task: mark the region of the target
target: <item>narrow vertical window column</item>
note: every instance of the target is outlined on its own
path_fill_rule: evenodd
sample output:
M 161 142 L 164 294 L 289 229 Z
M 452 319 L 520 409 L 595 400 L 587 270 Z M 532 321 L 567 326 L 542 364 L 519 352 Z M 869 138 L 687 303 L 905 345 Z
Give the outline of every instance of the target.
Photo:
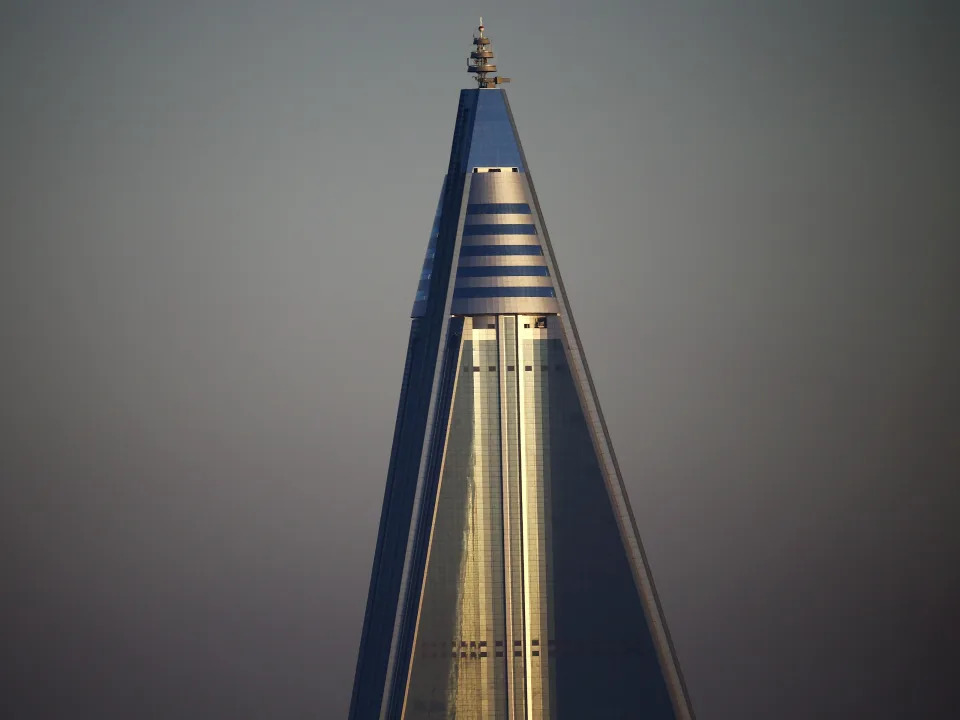
M 505 606 L 505 647 L 501 648 L 507 669 L 508 706 L 510 720 L 526 720 L 525 666 L 521 641 L 524 636 L 522 529 L 520 487 L 518 374 L 517 369 L 517 318 L 512 315 L 502 315 L 497 317 L 500 381 L 502 490 L 503 502 L 503 539 Z
M 550 595 L 548 563 L 549 518 L 546 512 L 548 431 L 549 427 L 546 387 L 547 377 L 542 368 L 546 354 L 548 331 L 547 327 L 536 327 L 536 319 L 528 316 L 517 316 L 517 367 L 524 370 L 518 373 L 518 389 L 520 460 L 520 489 L 522 512 L 522 539 L 524 610 L 524 634 L 522 648 L 525 669 L 527 720 L 547 720 L 551 711 L 551 694 L 549 658 L 540 652 L 541 640 L 550 636 Z

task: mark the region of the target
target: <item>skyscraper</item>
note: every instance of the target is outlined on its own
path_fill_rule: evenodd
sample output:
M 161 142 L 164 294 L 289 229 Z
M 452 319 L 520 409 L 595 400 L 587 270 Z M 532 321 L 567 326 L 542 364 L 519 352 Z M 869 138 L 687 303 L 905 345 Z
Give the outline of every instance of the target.
M 481 22 L 468 67 L 479 87 L 461 91 L 450 157 L 412 311 L 411 329 L 350 713 L 351 720 L 503 719 L 522 720 L 687 719 L 693 716 L 573 320 L 513 118 Z

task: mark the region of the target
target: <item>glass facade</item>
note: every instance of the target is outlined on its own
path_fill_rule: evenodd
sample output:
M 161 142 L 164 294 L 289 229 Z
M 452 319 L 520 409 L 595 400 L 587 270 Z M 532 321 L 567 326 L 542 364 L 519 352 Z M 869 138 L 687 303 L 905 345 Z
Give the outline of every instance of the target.
M 525 164 L 518 140 L 514 131 L 504 93 L 498 89 L 488 92 L 476 90 L 463 90 L 461 94 L 461 104 L 472 114 L 473 122 L 471 130 L 472 138 L 468 153 L 464 154 L 460 172 L 470 172 L 473 167 L 517 167 L 521 173 L 525 170 Z
M 674 718 L 673 709 L 581 405 L 555 316 L 497 316 L 466 318 L 420 606 L 404 718 L 424 720 L 455 718 L 548 720 L 554 718 Z
M 506 669 L 501 656 L 504 644 L 504 577 L 500 458 L 499 394 L 496 330 L 472 329 L 466 321 L 440 484 L 415 644 L 405 718 L 506 718 Z
M 542 254 L 542 248 L 538 245 L 473 245 L 471 246 L 464 246 L 461 250 L 461 256 L 503 255 L 538 255 Z
M 534 224 L 471 224 L 464 227 L 464 236 L 487 235 L 536 235 L 536 230 Z
M 432 275 L 433 263 L 436 252 L 436 244 L 439 237 L 441 215 L 444 193 L 442 188 L 431 230 L 427 248 L 415 297 L 412 315 L 416 318 L 424 313 L 429 295 L 430 279 Z
M 468 288 L 456 288 L 454 298 L 483 298 L 506 297 L 555 297 L 553 288 L 549 287 L 472 287 Z
M 462 267 L 458 269 L 457 277 L 486 277 L 509 276 L 549 276 L 546 266 L 488 266 L 486 267 Z
M 530 214 L 531 210 L 529 204 L 525 203 L 470 203 L 467 207 L 467 215 L 482 214 Z
M 551 624 L 548 648 L 556 718 L 674 718 L 674 712 L 640 598 L 561 340 L 532 341 L 531 373 L 539 402 L 535 432 L 543 435 L 541 463 L 546 478 L 549 549 L 548 576 Z

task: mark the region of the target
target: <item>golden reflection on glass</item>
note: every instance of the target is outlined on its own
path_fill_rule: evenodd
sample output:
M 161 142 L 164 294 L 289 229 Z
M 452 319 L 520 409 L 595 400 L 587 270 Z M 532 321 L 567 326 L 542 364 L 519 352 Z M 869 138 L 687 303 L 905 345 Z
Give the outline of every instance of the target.
M 550 475 L 550 369 L 564 349 L 546 318 L 530 316 L 484 316 L 465 319 L 457 382 L 450 420 L 404 714 L 408 719 L 509 720 L 547 720 L 554 704 L 550 500 L 547 479 Z

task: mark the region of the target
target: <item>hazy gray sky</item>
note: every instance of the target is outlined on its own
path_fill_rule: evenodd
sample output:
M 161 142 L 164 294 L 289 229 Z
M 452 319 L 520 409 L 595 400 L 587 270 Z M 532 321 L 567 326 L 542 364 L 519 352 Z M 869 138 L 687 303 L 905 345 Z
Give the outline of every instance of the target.
M 700 718 L 957 717 L 957 636 L 960 445 L 960 149 L 957 87 L 960 23 L 956 2 L 856 1 L 425 2 L 76 2 L 4 3 L 0 32 L 0 539 L 3 684 L 0 713 L 4 718 L 339 718 L 346 714 L 376 534 L 414 292 L 447 158 L 472 29 L 482 12 L 509 85 L 510 100 L 696 710 Z

